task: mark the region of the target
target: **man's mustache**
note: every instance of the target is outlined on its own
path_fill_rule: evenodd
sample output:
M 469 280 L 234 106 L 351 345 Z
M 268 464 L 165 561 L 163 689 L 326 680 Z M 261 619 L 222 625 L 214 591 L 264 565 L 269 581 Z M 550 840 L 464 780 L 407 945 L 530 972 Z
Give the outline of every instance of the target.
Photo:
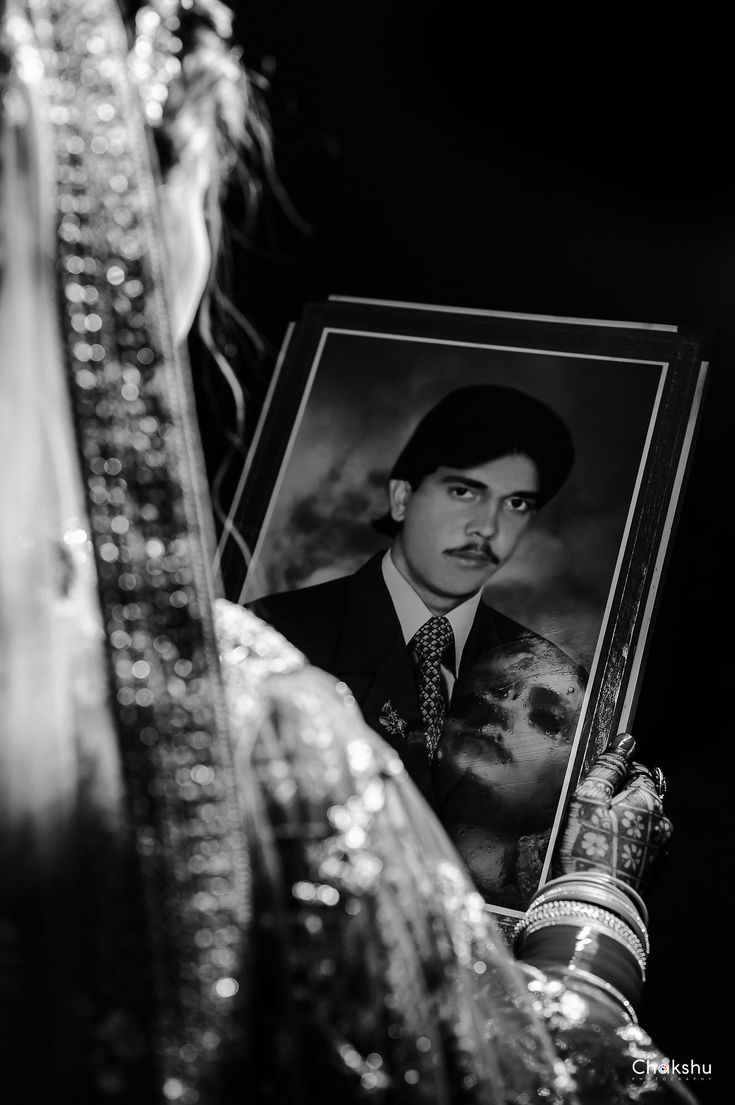
M 451 548 L 444 551 L 451 555 L 469 553 L 481 556 L 490 563 L 495 565 L 499 565 L 499 559 L 488 544 L 482 543 L 467 543 L 462 546 Z

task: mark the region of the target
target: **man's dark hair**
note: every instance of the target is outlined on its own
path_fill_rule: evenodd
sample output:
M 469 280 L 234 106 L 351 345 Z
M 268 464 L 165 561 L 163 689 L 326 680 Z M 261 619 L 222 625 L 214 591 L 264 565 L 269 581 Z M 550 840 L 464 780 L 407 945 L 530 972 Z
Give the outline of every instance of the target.
M 463 469 L 473 467 L 513 454 L 523 454 L 535 462 L 539 478 L 538 506 L 542 506 L 558 491 L 568 476 L 574 460 L 574 448 L 568 428 L 559 416 L 545 403 L 514 388 L 497 385 L 470 385 L 449 393 L 424 415 L 390 471 L 390 479 L 407 480 L 415 490 L 423 478 L 442 466 Z M 377 531 L 393 538 L 401 526 L 388 513 L 372 523 Z

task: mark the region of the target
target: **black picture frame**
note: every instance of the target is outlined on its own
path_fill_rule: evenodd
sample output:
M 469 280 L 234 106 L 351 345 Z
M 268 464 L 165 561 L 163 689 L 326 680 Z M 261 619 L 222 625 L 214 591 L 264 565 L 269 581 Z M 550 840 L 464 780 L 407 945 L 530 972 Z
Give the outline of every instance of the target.
M 569 425 L 578 455 L 571 478 L 540 516 L 547 516 L 509 575 L 492 580 L 492 605 L 556 642 L 587 669 L 589 681 L 540 879 L 545 881 L 569 797 L 580 776 L 613 733 L 632 726 L 656 605 L 689 468 L 708 371 L 703 336 L 672 325 L 566 318 L 337 297 L 307 306 L 298 322 L 289 328 L 254 440 L 237 487 L 230 518 L 249 552 L 246 559 L 224 533 L 217 555 L 228 595 L 241 602 L 350 573 L 381 544 L 369 521 L 383 512 L 388 470 L 411 426 L 441 395 L 468 382 L 508 383 L 551 404 Z M 489 903 L 490 908 L 510 922 L 523 911 Z

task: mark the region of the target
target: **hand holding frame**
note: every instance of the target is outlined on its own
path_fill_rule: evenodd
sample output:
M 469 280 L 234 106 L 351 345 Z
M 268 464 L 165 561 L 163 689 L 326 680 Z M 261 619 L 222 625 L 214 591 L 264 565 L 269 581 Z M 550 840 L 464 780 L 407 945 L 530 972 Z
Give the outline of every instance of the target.
M 589 871 L 610 875 L 640 892 L 645 888 L 673 832 L 672 824 L 663 812 L 662 797 L 663 785 L 655 782 L 652 774 L 644 765 L 631 761 L 636 741 L 629 733 L 616 735 L 596 761 L 572 798 L 559 854 L 562 871 L 566 874 Z

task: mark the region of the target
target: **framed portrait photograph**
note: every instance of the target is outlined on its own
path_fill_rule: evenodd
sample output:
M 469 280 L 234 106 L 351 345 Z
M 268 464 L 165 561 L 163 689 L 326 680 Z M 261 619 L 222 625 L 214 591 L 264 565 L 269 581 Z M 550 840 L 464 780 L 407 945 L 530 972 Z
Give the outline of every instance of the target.
M 566 807 L 580 776 L 614 733 L 631 727 L 659 591 L 694 444 L 707 371 L 702 337 L 671 325 L 553 317 L 335 297 L 309 306 L 289 331 L 235 496 L 234 523 L 248 555 L 221 543 L 221 566 L 228 594 L 271 622 L 315 663 L 345 682 L 370 726 L 393 746 L 452 837 L 486 902 L 506 925 L 513 924 L 550 873 Z M 424 615 L 451 623 L 450 645 L 440 655 L 442 707 L 436 732 L 429 723 L 415 634 Z

